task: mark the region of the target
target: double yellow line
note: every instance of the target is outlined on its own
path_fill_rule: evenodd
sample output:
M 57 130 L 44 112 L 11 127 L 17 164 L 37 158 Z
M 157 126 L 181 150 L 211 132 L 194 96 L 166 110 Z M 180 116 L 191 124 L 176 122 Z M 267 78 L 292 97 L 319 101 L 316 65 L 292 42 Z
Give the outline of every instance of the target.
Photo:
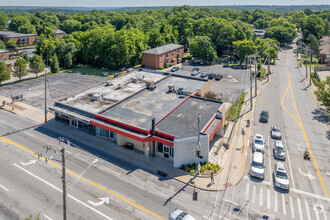
M 74 176 L 91 185 L 125 202 L 159 219 L 165 220 L 165 218 L 143 207 L 128 199 L 127 199 L 120 195 L 96 183 L 90 180 L 80 176 L 80 175 L 70 170 L 66 169 L 66 172 L 69 173 Z M 35 156 L 37 156 L 34 152 L 30 150 L 25 147 L 18 144 L 4 137 L 0 137 L 0 141 L 8 143 L 17 147 Z M 54 161 L 48 160 L 48 163 L 60 169 L 62 169 L 62 166 L 53 162 Z M 45 160 L 45 157 L 40 157 L 40 159 Z
M 311 148 L 310 143 L 305 130 L 299 113 L 297 107 L 293 92 L 291 78 L 289 70 L 288 72 L 289 82 L 286 90 L 282 98 L 281 103 L 282 108 L 296 121 L 301 128 L 303 132 L 304 136 L 310 152 L 314 165 L 317 171 L 318 176 L 322 186 L 324 192 L 326 197 L 328 197 L 328 193 L 324 183 L 320 172 L 314 155 Z M 293 101 L 298 118 L 298 120 L 284 107 L 283 102 L 289 88 L 290 88 L 291 93 Z M 287 53 L 286 55 L 286 65 L 287 63 Z

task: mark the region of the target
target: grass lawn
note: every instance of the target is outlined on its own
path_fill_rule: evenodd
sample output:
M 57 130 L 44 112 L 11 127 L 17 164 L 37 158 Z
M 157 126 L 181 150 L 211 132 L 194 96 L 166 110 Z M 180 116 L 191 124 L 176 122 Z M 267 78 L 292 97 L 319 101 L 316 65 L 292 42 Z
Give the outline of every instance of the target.
M 117 70 L 113 70 L 105 68 L 103 68 L 91 67 L 86 65 L 82 65 L 78 64 L 80 65 L 76 65 L 71 69 L 66 69 L 59 71 L 62 72 L 76 72 L 89 75 L 103 76 L 103 73 L 106 72 L 110 75 L 109 76 L 114 74 L 114 73 L 118 72 Z
M 244 92 L 243 92 L 240 97 L 231 107 L 226 113 L 225 118 L 226 116 L 226 120 L 233 121 L 239 116 L 241 111 L 242 105 L 243 104 L 246 93 Z

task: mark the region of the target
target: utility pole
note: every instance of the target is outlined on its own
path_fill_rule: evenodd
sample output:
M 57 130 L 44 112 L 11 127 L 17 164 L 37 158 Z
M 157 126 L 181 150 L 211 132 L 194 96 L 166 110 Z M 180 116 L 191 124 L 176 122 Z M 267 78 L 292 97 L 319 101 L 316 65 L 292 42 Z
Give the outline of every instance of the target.
M 255 77 L 254 75 L 255 81 L 255 97 L 257 97 L 257 73 L 258 75 L 257 66 L 257 55 L 254 55 L 255 69 Z
M 306 45 L 305 50 L 305 59 L 306 73 L 306 80 L 308 76 L 308 70 L 307 63 L 308 49 Z
M 252 75 L 251 60 L 251 56 L 248 56 L 249 60 L 250 74 L 250 108 L 252 109 L 253 106 L 252 101 Z
M 200 173 L 200 166 L 199 159 L 201 159 L 204 157 L 200 156 L 201 143 L 200 140 L 200 123 L 201 117 L 199 112 L 198 114 L 198 143 L 196 151 L 197 163 L 197 175 L 201 174 Z
M 44 87 L 45 101 L 44 105 L 45 105 L 44 113 L 45 115 L 45 123 L 47 123 L 47 111 L 48 113 L 47 108 L 47 99 L 46 86 L 47 78 L 46 77 L 47 73 L 45 68 L 45 75 L 44 80 L 45 78 L 44 83 L 45 84 Z
M 63 220 L 66 220 L 66 176 L 65 159 L 65 147 L 61 150 L 62 154 L 62 180 L 63 196 Z
M 313 50 L 309 50 L 310 52 L 310 80 L 309 84 L 311 87 L 311 81 L 312 77 L 311 73 L 312 74 L 311 70 L 312 58 L 312 54 Z

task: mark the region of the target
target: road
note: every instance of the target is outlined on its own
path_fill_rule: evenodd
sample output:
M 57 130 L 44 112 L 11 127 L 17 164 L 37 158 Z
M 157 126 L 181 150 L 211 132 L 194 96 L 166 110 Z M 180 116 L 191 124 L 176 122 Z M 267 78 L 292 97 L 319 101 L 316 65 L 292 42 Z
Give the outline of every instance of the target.
M 228 209 L 224 208 L 218 208 L 217 213 L 224 218 L 231 219 L 241 218 L 258 219 L 262 218 L 269 219 L 328 219 L 330 215 L 330 201 L 328 194 L 330 187 L 330 174 L 329 170 L 330 158 L 329 138 L 327 134 L 327 127 L 323 120 L 318 120 L 321 115 L 315 115 L 318 110 L 317 103 L 312 94 L 307 87 L 305 76 L 305 72 L 297 67 L 297 63 L 293 49 L 280 52 L 280 61 L 272 67 L 273 71 L 271 82 L 257 98 L 254 115 L 252 122 L 251 143 L 255 134 L 262 134 L 265 138 L 265 181 L 250 178 L 249 173 L 251 158 L 246 165 L 246 173 L 240 183 L 234 187 L 221 194 L 221 204 L 231 204 Z M 290 191 L 283 191 L 274 187 L 273 174 L 276 161 L 273 156 L 273 150 L 274 141 L 270 136 L 270 128 L 273 124 L 282 128 L 282 140 L 286 149 L 287 158 L 285 164 L 290 180 Z M 269 123 L 262 123 L 258 121 L 261 110 L 268 110 L 270 114 Z M 303 159 L 303 154 L 306 149 L 313 154 L 315 160 L 307 161 Z M 252 158 L 252 151 L 248 157 Z

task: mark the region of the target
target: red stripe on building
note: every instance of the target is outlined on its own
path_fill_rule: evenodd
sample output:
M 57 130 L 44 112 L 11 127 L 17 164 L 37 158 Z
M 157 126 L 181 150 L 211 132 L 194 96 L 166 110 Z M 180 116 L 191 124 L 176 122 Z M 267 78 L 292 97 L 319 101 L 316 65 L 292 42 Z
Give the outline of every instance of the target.
M 221 118 L 221 120 L 212 133 L 209 138 L 209 141 L 211 141 L 214 136 L 216 132 L 219 128 L 222 123 L 223 120 Z
M 168 139 L 172 139 L 171 140 L 175 139 L 175 136 L 169 135 L 165 133 L 157 131 L 155 131 L 155 134 L 159 136 L 161 136 Z
M 216 117 L 216 113 L 214 116 L 209 122 L 205 128 L 206 129 L 203 129 L 202 133 L 206 133 L 205 132 L 211 125 L 215 119 Z

